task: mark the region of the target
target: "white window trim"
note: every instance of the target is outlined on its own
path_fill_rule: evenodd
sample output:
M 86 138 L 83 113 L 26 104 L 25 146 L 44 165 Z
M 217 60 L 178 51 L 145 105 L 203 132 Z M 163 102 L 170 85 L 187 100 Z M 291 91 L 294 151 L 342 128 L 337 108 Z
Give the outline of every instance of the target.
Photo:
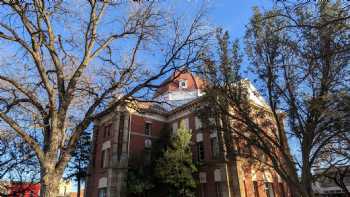
M 200 183 L 207 183 L 207 179 L 206 172 L 199 172 L 199 179 Z
M 98 188 L 103 188 L 107 187 L 107 177 L 103 177 L 99 179 L 98 184 Z
M 203 142 L 203 133 L 197 133 L 196 136 L 196 142 Z
M 202 128 L 202 122 L 199 117 L 196 116 L 195 119 L 195 128 L 198 129 Z
M 172 134 L 176 134 L 178 127 L 178 122 L 176 121 L 172 123 Z
M 105 150 L 111 147 L 111 143 L 110 140 L 107 141 L 102 144 L 102 150 Z
M 188 87 L 187 80 L 182 79 L 180 80 L 179 81 L 179 88 L 182 89 L 187 89 Z M 182 84 L 183 83 L 186 85 L 182 86 Z
M 183 119 L 184 125 L 184 127 L 189 130 L 190 128 L 190 124 L 189 126 L 190 122 L 189 124 L 189 118 L 185 118 Z
M 152 143 L 151 139 L 145 139 L 145 148 L 151 148 L 152 147 Z
M 215 169 L 214 172 L 214 181 L 217 182 L 221 182 L 222 180 L 222 174 L 220 169 Z
M 103 157 L 104 155 L 103 159 L 103 163 L 102 168 L 106 168 L 110 166 L 108 166 L 109 160 L 110 159 L 109 156 L 110 156 L 109 153 L 110 149 L 108 148 L 109 149 L 102 150 L 101 154 L 104 154 Z

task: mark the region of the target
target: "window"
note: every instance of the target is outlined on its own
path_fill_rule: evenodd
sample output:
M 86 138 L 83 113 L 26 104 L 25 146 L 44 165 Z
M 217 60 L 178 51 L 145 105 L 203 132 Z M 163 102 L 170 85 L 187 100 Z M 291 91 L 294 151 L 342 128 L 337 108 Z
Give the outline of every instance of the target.
M 254 196 L 255 197 L 259 197 L 259 194 L 258 185 L 257 181 L 253 181 Z
M 110 148 L 108 148 L 104 151 L 107 152 L 104 154 L 106 154 L 104 163 L 106 168 L 107 167 L 108 167 L 109 162 Z
M 150 139 L 145 139 L 144 150 L 144 164 L 147 165 L 151 164 L 152 158 L 152 140 Z
M 199 117 L 196 116 L 195 119 L 195 128 L 198 129 L 202 128 L 202 123 Z
M 212 159 L 218 159 L 219 157 L 219 147 L 218 138 L 216 137 L 212 138 L 211 139 L 211 147 Z
M 208 121 L 209 126 L 208 124 L 209 127 L 214 127 L 215 129 L 216 122 L 215 118 L 209 118 L 209 123 Z
M 187 87 L 187 80 L 179 80 L 179 88 L 184 89 L 188 88 Z
M 204 159 L 204 146 L 203 142 L 197 142 L 197 160 L 199 161 L 203 161 Z
M 107 197 L 107 188 L 100 188 L 98 191 L 98 197 Z
M 285 193 L 283 183 L 280 182 L 279 185 L 280 189 L 280 193 L 281 197 L 285 197 L 286 196 Z
M 105 138 L 107 134 L 107 128 L 108 127 L 104 126 L 103 131 L 103 137 Z
M 183 123 L 185 128 L 188 129 L 190 129 L 189 124 L 189 120 L 190 119 L 186 118 L 184 120 L 183 118 Z
M 109 166 L 107 165 L 108 163 L 109 157 L 108 159 L 109 149 L 110 148 L 106 148 L 108 149 L 102 150 L 101 157 L 101 168 L 105 168 Z
M 151 139 L 146 139 L 145 142 L 145 148 L 147 149 L 151 149 L 152 147 L 152 143 Z
M 111 136 L 112 125 L 110 124 L 109 124 L 106 129 L 107 129 L 107 137 Z
M 199 172 L 199 192 L 197 196 L 202 197 L 207 197 L 207 179 L 206 175 L 207 176 L 206 172 Z
M 269 197 L 274 197 L 274 195 L 273 186 L 271 182 L 265 182 L 265 188 L 266 196 Z
M 206 183 L 202 183 L 198 186 L 200 187 L 199 194 L 198 196 L 201 197 L 207 197 L 207 184 Z
M 152 157 L 151 152 L 152 154 L 152 152 L 150 148 L 145 148 L 143 154 L 144 154 L 143 157 L 143 161 L 145 166 L 149 166 L 150 165 L 152 160 L 151 161 Z
M 206 177 L 206 173 L 204 172 L 199 172 L 199 182 L 202 183 L 206 183 L 207 181 Z
M 172 125 L 172 133 L 175 134 L 177 130 L 178 123 L 176 122 L 175 121 Z
M 149 136 L 150 134 L 151 136 L 151 131 L 152 123 L 148 122 L 146 122 L 144 128 L 145 135 Z
M 244 178 L 243 180 L 244 190 L 244 194 L 247 195 L 247 193 L 246 182 Z
M 107 137 L 109 137 L 111 134 L 111 124 L 107 124 L 109 125 L 104 126 L 104 138 Z
M 223 179 L 221 169 L 215 169 L 214 172 L 214 181 L 217 182 L 221 182 Z
M 106 157 L 105 152 L 107 150 L 102 150 L 101 157 L 100 163 L 101 161 L 100 166 L 102 168 L 104 168 L 104 164 L 105 158 Z
M 220 182 L 215 182 L 216 196 L 217 197 L 222 197 L 223 196 L 223 192 L 222 183 Z

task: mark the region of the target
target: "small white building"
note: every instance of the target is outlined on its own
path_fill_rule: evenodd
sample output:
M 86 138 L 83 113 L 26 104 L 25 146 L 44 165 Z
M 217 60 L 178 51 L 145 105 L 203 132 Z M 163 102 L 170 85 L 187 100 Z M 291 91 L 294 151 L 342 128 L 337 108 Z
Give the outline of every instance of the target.
M 347 188 L 349 192 L 350 190 L 350 166 L 346 166 L 348 167 L 344 167 L 344 169 L 347 168 L 345 173 L 340 169 L 329 169 L 325 176 L 324 174 L 323 177 L 321 174 L 325 172 L 325 169 L 321 169 L 315 170 L 315 174 L 318 174 L 322 176 L 315 183 L 314 182 L 313 188 L 315 195 L 319 197 L 349 197 L 344 190 L 340 187 L 338 185 L 333 178 L 334 177 L 343 177 L 343 181 Z

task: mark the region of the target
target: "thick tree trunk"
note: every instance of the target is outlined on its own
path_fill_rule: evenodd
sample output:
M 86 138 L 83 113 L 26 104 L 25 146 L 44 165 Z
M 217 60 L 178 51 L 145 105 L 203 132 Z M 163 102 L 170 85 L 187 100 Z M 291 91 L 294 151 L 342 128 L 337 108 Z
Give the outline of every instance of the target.
M 305 190 L 304 190 L 300 193 L 302 193 L 301 196 L 304 197 L 314 197 L 313 192 L 308 190 L 309 189 Z
M 43 197 L 56 197 L 58 193 L 59 189 L 59 185 L 62 175 L 62 174 L 55 173 L 55 170 L 51 170 L 43 169 L 41 171 L 41 182 L 40 196 Z
M 300 188 L 300 192 L 302 196 L 303 197 L 314 197 L 314 195 L 312 187 L 312 176 L 311 171 L 307 166 L 302 169 L 301 182 Z

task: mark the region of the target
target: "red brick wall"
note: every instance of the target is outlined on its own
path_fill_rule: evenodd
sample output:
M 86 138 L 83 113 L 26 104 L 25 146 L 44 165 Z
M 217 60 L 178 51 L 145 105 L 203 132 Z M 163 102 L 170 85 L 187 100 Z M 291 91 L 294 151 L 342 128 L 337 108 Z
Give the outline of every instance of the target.
M 99 127 L 94 129 L 93 152 L 93 156 L 92 160 L 93 164 L 91 167 L 91 171 L 89 176 L 88 185 L 89 185 L 86 190 L 87 196 L 98 196 L 98 183 L 99 179 L 103 177 L 107 177 L 107 168 L 101 168 L 102 144 L 107 141 L 113 139 L 111 138 L 115 135 L 115 131 L 111 129 L 110 131 L 110 135 L 108 136 L 104 136 L 105 126 L 107 126 L 107 124 L 105 124 Z M 109 152 L 108 158 L 111 158 L 111 148 Z M 109 126 L 111 123 L 108 124 Z
M 251 196 L 254 197 L 253 177 L 251 175 L 251 167 L 250 169 L 249 167 L 244 170 L 244 179 L 246 190 L 245 188 L 246 196 L 249 197 Z M 282 195 L 282 191 L 281 191 L 277 174 L 272 171 L 271 174 L 272 174 L 273 182 L 273 189 L 275 196 L 276 197 L 287 197 L 291 195 L 289 194 L 288 193 L 288 189 L 286 183 L 282 183 L 284 190 L 284 196 Z M 265 184 L 264 178 L 263 176 L 263 172 L 259 171 L 257 171 L 256 174 L 256 180 L 258 184 L 259 196 L 260 197 L 266 197 Z
M 133 133 L 144 134 L 144 126 L 146 122 L 151 122 L 152 124 L 151 132 L 151 136 L 155 137 L 159 137 L 161 134 L 162 130 L 165 125 L 165 123 L 158 120 L 147 118 L 139 115 L 133 114 L 132 113 L 131 122 L 131 130 Z
M 165 131 L 166 123 L 162 122 L 158 120 L 147 118 L 139 115 L 133 114 L 131 118 L 131 128 L 130 143 L 129 147 L 130 155 L 136 155 L 140 154 L 144 151 L 145 145 L 145 140 L 149 138 L 152 139 L 156 139 L 160 137 L 161 137 L 162 133 L 160 133 Z M 151 132 L 151 136 L 146 136 L 144 130 L 146 121 L 152 123 Z

